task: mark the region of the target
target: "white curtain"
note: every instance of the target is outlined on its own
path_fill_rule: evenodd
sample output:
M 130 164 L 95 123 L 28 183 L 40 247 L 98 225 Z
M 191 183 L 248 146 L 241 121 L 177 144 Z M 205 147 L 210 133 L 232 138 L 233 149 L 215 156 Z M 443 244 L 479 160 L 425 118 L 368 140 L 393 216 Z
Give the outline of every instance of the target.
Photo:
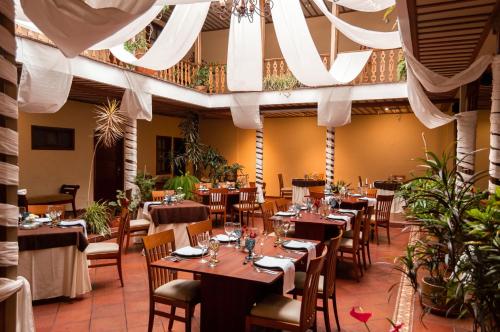
M 407 65 L 411 67 L 413 72 L 425 89 L 430 92 L 437 93 L 447 92 L 459 87 L 467 84 L 478 79 L 490 64 L 493 58 L 493 55 L 484 55 L 480 57 L 465 70 L 449 78 L 436 73 L 428 69 L 415 58 L 409 51 L 405 50 L 405 57 Z
M 322 0 L 313 0 L 316 5 L 331 22 L 335 27 L 347 37 L 358 44 L 373 48 L 382 49 L 388 49 L 399 48 L 402 46 L 399 34 L 399 31 L 383 32 L 364 29 L 350 24 L 337 17 L 330 12 Z
M 334 0 L 335 5 L 340 5 L 344 7 L 359 11 L 368 12 L 375 12 L 380 11 L 386 9 L 391 6 L 395 5 L 395 0 Z M 328 0 L 331 2 L 333 0 Z
M 177 5 L 162 32 L 152 47 L 139 59 L 124 49 L 123 45 L 118 46 L 111 48 L 111 52 L 119 59 L 124 62 L 134 65 L 155 70 L 163 70 L 171 67 L 179 62 L 191 48 L 200 32 L 204 23 L 210 7 L 210 2 L 202 2 L 193 4 Z
M 318 52 L 310 34 L 299 0 L 274 0 L 274 6 L 272 9 L 272 13 L 276 34 L 280 48 L 290 70 L 297 79 L 302 83 L 308 86 L 319 86 L 326 85 L 341 84 L 349 82 L 356 77 L 366 64 L 372 51 L 346 53 L 339 56 L 339 64 L 333 64 L 330 73 L 326 68 Z
M 18 39 L 20 42 L 18 46 L 18 61 L 22 61 L 23 65 L 19 83 L 18 98 L 19 110 L 32 113 L 55 113 L 66 103 L 71 87 L 73 77 L 71 73 L 71 62 L 61 53 L 57 51 L 57 56 L 53 56 L 53 52 L 49 54 L 44 53 L 40 48 L 32 49 L 28 43 L 25 43 L 23 39 Z
M 227 82 L 229 90 L 234 91 L 262 91 L 263 56 L 261 30 L 260 20 L 256 19 L 252 22 L 246 19 L 240 20 L 236 15 L 231 15 L 228 46 L 227 65 Z
M 121 105 L 121 110 L 127 114 L 130 119 L 141 119 L 151 121 L 152 119 L 152 94 L 143 91 L 147 90 L 145 81 L 142 77 L 138 77 L 130 72 L 124 71 L 126 77 L 130 87 L 130 89 L 126 89 L 122 98 Z
M 263 127 L 260 115 L 259 108 L 260 103 L 259 101 L 260 97 L 260 93 L 234 93 L 231 97 L 231 104 L 230 108 L 233 121 L 234 125 L 239 128 L 244 129 L 259 129 Z
M 148 10 L 155 2 L 155 0 L 147 0 L 133 1 L 121 0 L 114 3 L 119 7 L 98 8 L 94 8 L 80 0 L 41 0 L 37 1 L 29 0 L 20 0 L 25 14 L 47 37 L 55 43 L 62 52 L 68 57 L 75 57 L 81 52 L 112 35 L 127 25 Z
M 351 109 L 352 103 L 351 92 L 352 86 L 344 86 L 342 87 L 336 87 L 325 89 L 319 91 L 318 106 L 318 126 L 334 127 L 333 128 L 345 125 L 351 123 Z

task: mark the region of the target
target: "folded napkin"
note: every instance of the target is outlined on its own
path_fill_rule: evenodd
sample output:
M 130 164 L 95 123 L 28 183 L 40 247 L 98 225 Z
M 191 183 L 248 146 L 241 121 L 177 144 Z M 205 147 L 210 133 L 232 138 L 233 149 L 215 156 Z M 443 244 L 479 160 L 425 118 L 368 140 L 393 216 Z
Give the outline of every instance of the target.
M 352 217 L 341 215 L 335 215 L 331 214 L 327 216 L 328 219 L 335 220 L 342 220 L 346 222 L 350 222 L 351 218 Z
M 368 206 L 374 206 L 376 203 L 376 198 L 366 197 L 360 197 L 359 200 L 368 201 Z
M 285 259 L 267 256 L 265 256 L 256 262 L 257 266 L 265 268 L 279 268 L 284 271 L 283 284 L 283 294 L 287 294 L 290 291 L 295 287 L 294 283 L 295 275 L 295 266 L 293 262 L 289 259 Z
M 39 218 L 35 218 L 34 221 L 36 222 L 43 223 L 47 223 L 52 221 L 51 218 L 47 217 L 41 217 Z
M 359 194 L 350 194 L 351 197 L 360 197 L 363 195 Z
M 228 235 L 224 234 L 219 234 L 214 237 L 214 238 L 222 242 L 234 241 L 237 239 L 233 236 L 229 237 Z
M 143 215 L 147 220 L 150 216 L 149 211 L 149 206 L 154 205 L 161 205 L 162 203 L 163 202 L 155 201 L 148 201 L 144 203 L 143 211 Z
M 84 234 L 86 238 L 87 236 L 87 231 L 86 224 L 85 220 L 81 219 L 77 220 L 63 220 L 58 224 L 61 226 L 82 226 L 84 230 Z
M 295 212 L 289 211 L 280 211 L 276 213 L 276 216 L 291 216 L 295 215 Z
M 348 209 L 339 209 L 338 212 L 341 213 L 348 213 L 352 214 L 356 216 L 358 212 L 358 210 Z
M 303 241 L 291 240 L 287 242 L 283 244 L 283 246 L 288 249 L 306 249 L 308 252 L 307 260 L 307 264 L 306 267 L 308 267 L 309 263 L 312 258 L 316 258 L 316 246 L 314 243 Z
M 202 251 L 203 252 L 201 248 L 188 246 L 186 247 L 180 248 L 175 251 L 174 253 L 179 255 L 186 256 L 197 256 L 202 255 Z

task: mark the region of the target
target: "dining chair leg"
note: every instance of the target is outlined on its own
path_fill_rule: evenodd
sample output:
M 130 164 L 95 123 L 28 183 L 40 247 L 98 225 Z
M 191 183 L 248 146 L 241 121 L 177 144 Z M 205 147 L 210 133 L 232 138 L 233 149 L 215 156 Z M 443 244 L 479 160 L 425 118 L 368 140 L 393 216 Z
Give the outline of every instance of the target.
M 379 223 L 375 222 L 375 235 L 377 243 L 378 246 L 379 244 L 379 237 L 378 228 L 378 224 Z
M 328 304 L 329 300 L 328 295 L 324 292 L 322 296 L 323 308 L 322 307 L 325 324 L 325 330 L 328 332 L 332 331 L 331 330 L 330 324 L 329 311 Z
M 121 261 L 121 257 L 119 257 L 117 261 L 117 267 L 119 275 L 121 286 L 122 287 L 124 287 L 123 277 Z
M 312 325 L 312 330 L 313 332 L 317 332 L 317 319 L 315 316 L 313 326 Z
M 358 283 L 360 280 L 360 276 L 358 263 L 357 258 L 357 254 L 355 252 L 351 255 L 353 255 L 353 263 L 354 267 L 353 269 L 355 272 L 355 278 Z
M 128 230 L 127 233 L 127 237 L 125 249 L 125 255 L 127 252 L 129 247 L 130 235 L 130 230 Z
M 168 331 L 172 331 L 174 320 L 174 318 L 173 318 L 175 315 L 176 308 L 175 306 L 171 306 L 170 315 L 172 316 L 169 318 L 168 327 Z
M 367 241 L 366 246 L 367 253 L 368 259 L 370 265 L 372 264 L 371 262 L 370 247 L 370 241 Z
M 363 277 L 364 274 L 362 265 L 361 258 L 360 250 L 358 248 L 357 254 L 356 252 L 358 264 L 358 268 L 360 272 L 361 277 Z
M 189 306 L 188 305 L 185 309 L 185 332 L 191 332 L 191 324 L 192 318 L 191 320 L 192 314 L 191 316 L 192 310 L 193 309 Z
M 148 323 L 148 332 L 152 332 L 153 328 L 154 320 L 154 316 L 155 306 L 154 301 L 150 300 L 149 318 Z
M 362 244 L 361 246 L 362 254 L 363 266 L 365 270 L 367 269 L 366 258 L 366 253 L 365 244 Z
M 386 226 L 387 232 L 387 237 L 389 246 L 390 244 L 390 231 L 389 227 L 390 228 L 389 222 L 388 220 Z
M 334 291 L 332 297 L 332 303 L 334 311 L 335 318 L 337 327 L 338 332 L 339 331 L 341 330 L 339 320 L 337 305 L 336 294 L 336 286 L 334 286 Z

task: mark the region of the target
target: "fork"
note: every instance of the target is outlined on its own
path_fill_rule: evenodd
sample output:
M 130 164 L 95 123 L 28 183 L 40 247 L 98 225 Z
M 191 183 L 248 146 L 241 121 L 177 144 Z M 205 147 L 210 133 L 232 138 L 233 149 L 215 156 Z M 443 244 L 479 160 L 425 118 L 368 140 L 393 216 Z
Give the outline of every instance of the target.
M 253 266 L 254 270 L 259 273 L 267 273 L 273 275 L 275 275 L 279 273 L 279 272 L 271 270 L 265 269 L 260 268 L 254 265 Z

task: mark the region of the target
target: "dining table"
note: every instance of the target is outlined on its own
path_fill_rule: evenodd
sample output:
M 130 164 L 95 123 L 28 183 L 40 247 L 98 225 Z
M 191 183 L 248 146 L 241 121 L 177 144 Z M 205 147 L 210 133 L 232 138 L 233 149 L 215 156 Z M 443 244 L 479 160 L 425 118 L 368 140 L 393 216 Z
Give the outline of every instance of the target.
M 143 213 L 146 218 L 150 218 L 151 222 L 148 232 L 149 235 L 171 229 L 173 229 L 175 234 L 176 244 L 179 246 L 184 246 L 189 245 L 189 239 L 187 233 L 186 226 L 189 224 L 209 219 L 210 214 L 208 206 L 201 203 L 190 200 L 182 200 L 184 201 L 168 204 L 164 204 L 161 202 L 145 202 Z
M 162 259 L 151 264 L 155 267 L 193 273 L 199 275 L 201 280 L 201 314 L 200 331 L 225 331 L 232 332 L 245 331 L 245 318 L 255 303 L 272 293 L 283 294 L 283 278 L 284 272 L 278 269 L 272 274 L 260 270 L 260 272 L 250 263 L 245 263 L 246 251 L 221 245 L 217 258 L 220 262 L 214 267 L 210 267 L 208 263 L 202 263 L 199 258 L 184 259 L 177 261 Z M 283 255 L 293 259 L 296 267 L 300 265 L 304 266 L 307 258 L 307 251 L 286 250 L 274 244 L 274 237 L 268 237 L 262 248 L 263 255 L 274 256 Z M 317 246 L 317 254 L 322 246 L 321 242 L 311 241 Z M 256 247 L 256 251 L 260 254 L 260 249 Z
M 325 180 L 315 179 L 297 178 L 293 178 L 292 181 L 292 204 L 304 204 L 304 198 L 309 195 L 309 188 L 314 187 L 325 187 Z
M 349 209 L 360 210 L 364 208 L 366 211 L 368 207 L 374 207 L 376 204 L 376 198 L 357 196 L 348 196 L 344 198 L 343 197 L 340 206 L 340 208 Z
M 47 225 L 32 229 L 18 229 L 18 235 L 19 255 L 18 274 L 26 278 L 31 285 L 32 299 L 37 300 L 48 299 L 62 296 L 72 298 L 91 291 L 91 285 L 87 259 L 84 251 L 89 244 L 83 227 L 79 226 L 62 227 Z

